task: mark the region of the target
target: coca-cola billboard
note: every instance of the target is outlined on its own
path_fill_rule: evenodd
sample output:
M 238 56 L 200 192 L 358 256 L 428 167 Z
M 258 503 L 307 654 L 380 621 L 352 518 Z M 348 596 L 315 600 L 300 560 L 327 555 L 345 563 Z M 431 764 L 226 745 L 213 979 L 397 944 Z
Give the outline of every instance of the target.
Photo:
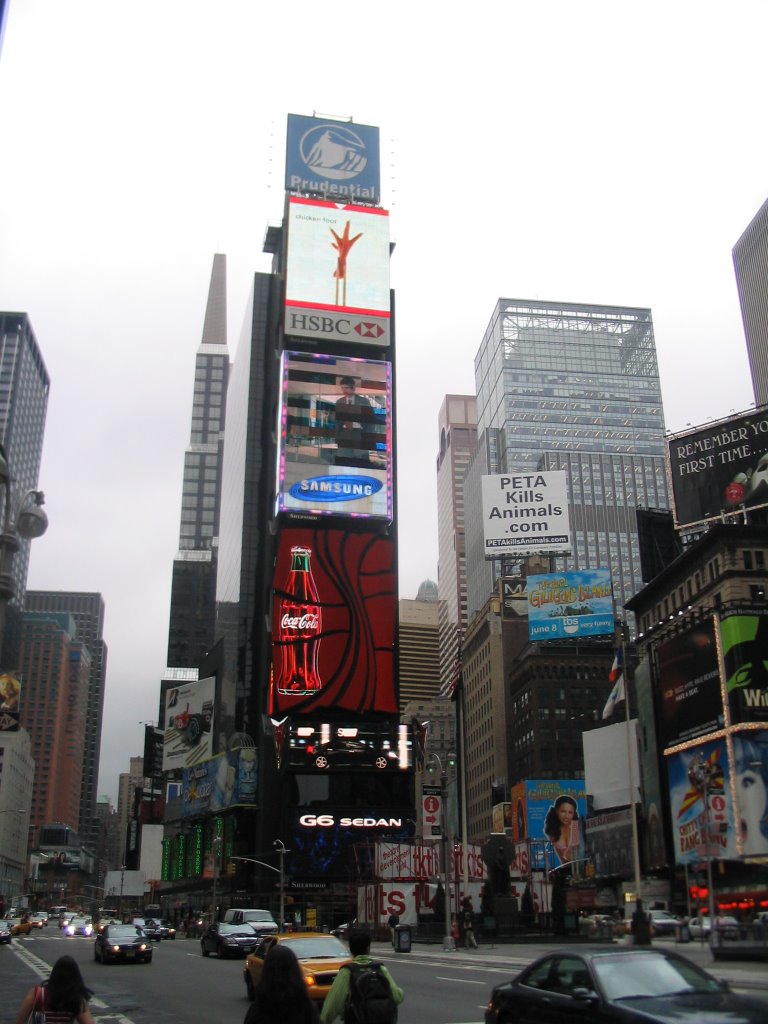
M 380 535 L 349 532 L 337 529 L 290 528 L 281 530 L 273 580 L 272 651 L 269 709 L 270 715 L 314 713 L 323 708 L 360 714 L 372 712 L 398 713 L 398 703 L 394 673 L 394 648 L 397 611 L 396 553 L 393 541 Z

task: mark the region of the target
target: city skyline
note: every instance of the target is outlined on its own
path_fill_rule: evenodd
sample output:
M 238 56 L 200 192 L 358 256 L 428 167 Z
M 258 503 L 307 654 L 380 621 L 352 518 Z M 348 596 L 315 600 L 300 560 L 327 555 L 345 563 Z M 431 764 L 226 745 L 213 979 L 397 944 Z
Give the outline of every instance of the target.
M 765 200 L 768 142 L 761 135 L 761 41 L 768 25 L 765 7 L 749 2 L 726 14 L 715 4 L 572 5 L 556 3 L 549 13 L 480 7 L 470 24 L 442 22 L 439 44 L 425 57 L 415 40 L 430 27 L 430 13 L 362 12 L 354 26 L 318 26 L 309 3 L 266 13 L 239 2 L 213 14 L 203 3 L 153 5 L 129 21 L 108 5 L 78 0 L 64 8 L 45 0 L 10 4 L 0 63 L 0 86 L 7 98 L 6 128 L 23 156 L 6 167 L 7 204 L 0 234 L 0 308 L 28 313 L 52 381 L 40 480 L 51 525 L 31 548 L 29 587 L 101 592 L 105 602 L 104 638 L 110 649 L 100 790 L 115 798 L 117 777 L 143 745 L 143 721 L 156 716 L 158 684 L 166 664 L 172 567 L 177 548 L 184 451 L 189 442 L 191 359 L 198 345 L 214 252 L 227 255 L 229 348 L 234 359 L 253 273 L 269 269 L 261 248 L 265 227 L 282 219 L 282 167 L 286 113 L 335 112 L 382 128 L 383 206 L 391 211 L 398 338 L 397 399 L 402 598 L 438 572 L 434 422 L 445 395 L 474 393 L 473 360 L 493 304 L 501 294 L 652 309 L 667 430 L 675 431 L 747 408 L 753 397 L 731 257 L 732 247 Z M 378 69 L 417 61 L 438 100 L 422 107 Z M 319 50 L 352 58 L 366 39 L 369 73 L 350 80 L 345 59 L 317 62 Z M 255 62 L 254 39 L 291 41 L 292 74 L 285 76 L 283 47 L 270 44 Z M 489 38 L 508 39 L 510 60 L 485 61 Z M 474 69 L 471 90 L 454 70 L 463 55 Z

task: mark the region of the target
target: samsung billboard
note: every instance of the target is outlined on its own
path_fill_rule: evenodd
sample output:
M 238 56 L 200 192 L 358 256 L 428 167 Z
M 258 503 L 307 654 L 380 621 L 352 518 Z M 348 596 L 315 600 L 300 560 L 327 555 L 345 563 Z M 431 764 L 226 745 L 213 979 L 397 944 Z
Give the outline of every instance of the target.
M 738 415 L 672 437 L 668 438 L 669 464 L 676 524 L 678 528 L 699 523 L 745 508 L 768 506 L 768 406 Z
M 378 127 L 321 118 L 289 114 L 287 121 L 285 188 L 288 192 L 314 194 L 330 199 L 354 200 L 377 204 L 380 199 L 380 148 Z
M 534 575 L 528 577 L 527 593 L 529 636 L 530 642 L 557 639 L 577 639 L 581 637 L 613 635 L 614 626 L 613 596 L 610 572 L 606 569 L 597 569 L 561 573 Z
M 288 200 L 288 236 L 286 269 L 285 334 L 317 341 L 338 341 L 386 348 L 390 343 L 389 216 L 386 210 L 293 197 Z
M 387 362 L 284 351 L 282 358 L 282 386 L 279 413 L 279 451 L 277 512 L 344 515 L 392 520 L 391 409 L 391 365 Z

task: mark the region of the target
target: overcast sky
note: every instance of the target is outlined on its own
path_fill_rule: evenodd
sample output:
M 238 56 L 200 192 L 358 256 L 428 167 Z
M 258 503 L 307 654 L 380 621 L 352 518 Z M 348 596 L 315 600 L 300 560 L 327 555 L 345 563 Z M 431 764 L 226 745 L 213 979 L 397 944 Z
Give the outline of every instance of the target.
M 383 204 L 391 210 L 395 248 L 391 270 L 397 305 L 401 597 L 415 597 L 420 581 L 437 573 L 435 473 L 438 411 L 445 393 L 474 393 L 474 357 L 498 297 L 649 306 L 653 312 L 667 427 L 672 432 L 747 408 L 753 402 L 730 249 L 768 195 L 765 68 L 766 2 L 547 2 L 403 3 L 324 6 L 315 0 L 278 4 L 240 0 L 11 0 L 0 63 L 3 151 L 0 214 L 0 309 L 30 315 L 52 382 L 40 485 L 46 494 L 50 531 L 32 544 L 30 588 L 97 590 L 104 594 L 109 657 L 99 791 L 116 799 L 117 776 L 142 749 L 144 721 L 156 721 L 159 683 L 165 666 L 171 571 L 178 538 L 183 453 L 189 437 L 193 376 L 214 252 L 228 256 L 230 353 L 234 355 L 253 271 L 270 270 L 262 245 L 265 229 L 282 215 L 286 113 L 346 116 L 381 128 Z

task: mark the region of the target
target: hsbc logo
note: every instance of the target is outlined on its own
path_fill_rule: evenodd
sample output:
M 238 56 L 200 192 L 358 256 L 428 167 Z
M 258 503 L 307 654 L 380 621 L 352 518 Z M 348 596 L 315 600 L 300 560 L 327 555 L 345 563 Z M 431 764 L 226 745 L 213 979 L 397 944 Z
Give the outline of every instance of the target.
M 288 306 L 286 310 L 285 331 L 286 335 L 315 338 L 325 338 L 352 342 L 359 341 L 379 346 L 389 345 L 389 328 L 387 319 L 359 319 L 351 317 L 347 314 L 338 314 L 331 312 L 310 312 L 294 309 Z

